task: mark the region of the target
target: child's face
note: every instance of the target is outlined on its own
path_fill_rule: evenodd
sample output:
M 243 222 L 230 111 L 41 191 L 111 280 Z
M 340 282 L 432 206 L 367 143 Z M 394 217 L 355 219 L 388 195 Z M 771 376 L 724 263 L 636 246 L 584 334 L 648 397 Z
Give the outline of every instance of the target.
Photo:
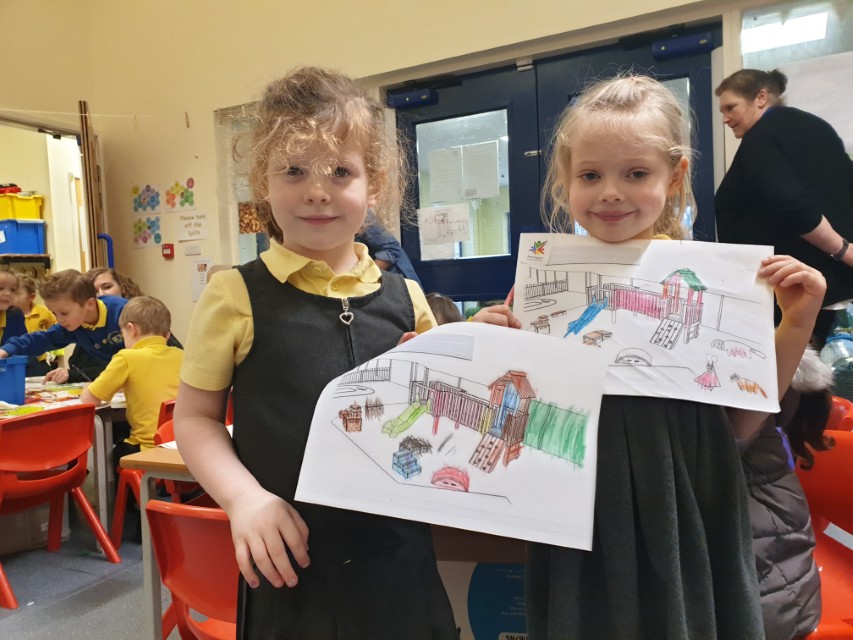
M 17 279 L 14 275 L 2 274 L 0 277 L 0 310 L 4 311 L 17 302 L 18 287 L 18 283 Z
M 347 270 L 354 264 L 353 243 L 355 234 L 363 224 L 367 209 L 375 204 L 375 196 L 371 192 L 361 147 L 356 141 L 348 140 L 340 147 L 340 152 L 332 165 L 332 175 L 317 175 L 314 167 L 327 159 L 328 151 L 320 145 L 313 145 L 300 158 L 284 164 L 272 158 L 267 176 L 269 192 L 268 200 L 275 220 L 283 231 L 283 246 L 309 259 L 325 261 L 337 274 Z
M 35 298 L 35 293 L 30 293 L 25 289 L 19 286 L 16 298 L 14 304 L 20 308 L 24 310 L 29 309 L 32 305 Z
M 94 284 L 98 297 L 109 295 L 122 297 L 122 293 L 119 284 L 114 280 L 112 275 L 108 272 L 105 272 L 98 275 L 94 280 Z
M 569 205 L 573 218 L 594 237 L 607 242 L 620 242 L 630 239 L 649 239 L 653 237 L 655 223 L 663 211 L 667 198 L 676 194 L 683 178 L 683 164 L 673 169 L 663 154 L 654 149 L 642 149 L 617 139 L 608 141 L 597 137 L 593 140 L 584 140 L 572 149 L 570 175 L 567 183 L 569 190 Z
M 48 308 L 56 317 L 59 324 L 68 331 L 74 331 L 80 327 L 86 320 L 87 313 L 93 305 L 96 309 L 96 302 L 94 298 L 90 298 L 85 304 L 80 304 L 72 300 L 70 296 L 63 295 L 58 297 L 45 300 L 45 304 Z

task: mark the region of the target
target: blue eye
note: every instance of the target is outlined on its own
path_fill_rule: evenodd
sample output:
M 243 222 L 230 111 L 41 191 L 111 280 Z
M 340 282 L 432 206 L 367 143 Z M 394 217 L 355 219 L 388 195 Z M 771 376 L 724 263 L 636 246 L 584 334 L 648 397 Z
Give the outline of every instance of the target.
M 593 181 L 598 178 L 598 174 L 590 171 L 591 172 L 584 172 L 579 175 L 579 179 L 583 181 Z
M 647 176 L 648 172 L 645 170 L 637 169 L 629 172 L 628 176 L 633 179 L 641 179 Z
M 344 178 L 352 174 L 346 167 L 339 166 L 333 170 L 332 175 L 335 178 Z

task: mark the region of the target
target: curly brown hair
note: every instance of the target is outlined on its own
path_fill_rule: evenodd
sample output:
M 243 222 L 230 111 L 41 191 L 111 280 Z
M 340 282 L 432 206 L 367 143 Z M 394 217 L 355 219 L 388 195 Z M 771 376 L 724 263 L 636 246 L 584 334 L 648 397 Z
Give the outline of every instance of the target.
M 320 144 L 328 150 L 330 164 L 345 140 L 354 139 L 364 151 L 364 161 L 371 193 L 376 197 L 375 212 L 380 222 L 387 227 L 399 216 L 407 172 L 404 156 L 397 145 L 387 133 L 382 106 L 351 78 L 339 72 L 315 67 L 300 67 L 268 85 L 254 112 L 254 125 L 248 133 L 238 136 L 234 145 L 235 158 L 247 157 L 249 167 L 249 180 L 259 218 L 272 238 L 282 242 L 282 232 L 272 215 L 268 202 L 268 176 L 271 160 L 281 163 L 298 156 L 313 145 Z M 327 173 L 333 170 L 332 166 L 317 168 Z

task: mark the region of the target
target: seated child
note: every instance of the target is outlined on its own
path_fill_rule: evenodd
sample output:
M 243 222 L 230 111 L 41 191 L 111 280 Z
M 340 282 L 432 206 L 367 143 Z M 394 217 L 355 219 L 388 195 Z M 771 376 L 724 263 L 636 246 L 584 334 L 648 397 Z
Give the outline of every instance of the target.
M 23 313 L 15 306 L 18 290 L 18 277 L 7 265 L 0 265 L 0 330 L 2 330 L 2 338 L 0 344 L 4 343 L 10 339 L 23 335 L 27 332 Z
M 29 333 L 46 330 L 56 324 L 56 318 L 47 307 L 35 302 L 37 288 L 35 278 L 23 275 L 18 275 L 18 292 L 15 304 L 24 313 L 26 329 Z M 27 376 L 45 375 L 50 369 L 46 353 L 31 359 L 27 367 Z M 61 355 L 63 350 L 57 350 L 54 355 Z
M 126 348 L 115 354 L 101 375 L 85 388 L 81 396 L 81 402 L 97 404 L 108 401 L 123 387 L 127 405 L 126 413 L 130 428 L 130 434 L 123 442 L 116 444 L 114 452 L 115 461 L 125 455 L 153 447 L 161 403 L 176 398 L 179 381 L 179 372 L 183 359 L 183 350 L 166 345 L 170 330 L 171 315 L 167 307 L 159 300 L 146 296 L 138 296 L 127 302 L 122 311 L 118 321 Z
M 464 318 L 453 300 L 437 292 L 432 292 L 426 295 L 427 302 L 438 324 L 441 325 L 452 322 L 462 322 Z
M 69 269 L 48 276 L 39 287 L 39 292 L 49 310 L 56 316 L 58 323 L 46 330 L 12 337 L 7 331 L 0 343 L 0 358 L 18 355 L 38 356 L 48 351 L 64 347 L 72 343 L 106 364 L 115 353 L 125 347 L 118 323 L 119 315 L 127 300 L 116 296 L 106 296 L 98 300 L 93 283 L 77 270 Z M 65 383 L 68 378 L 68 369 L 60 368 L 49 372 L 45 379 L 58 383 Z

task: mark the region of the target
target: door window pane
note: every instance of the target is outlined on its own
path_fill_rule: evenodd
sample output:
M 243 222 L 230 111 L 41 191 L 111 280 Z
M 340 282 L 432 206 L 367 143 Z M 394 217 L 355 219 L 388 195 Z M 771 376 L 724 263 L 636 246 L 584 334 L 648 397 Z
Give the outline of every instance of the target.
M 510 254 L 509 206 L 508 133 L 506 110 L 495 111 L 416 124 L 415 129 L 418 167 L 419 225 L 422 261 L 503 255 Z

